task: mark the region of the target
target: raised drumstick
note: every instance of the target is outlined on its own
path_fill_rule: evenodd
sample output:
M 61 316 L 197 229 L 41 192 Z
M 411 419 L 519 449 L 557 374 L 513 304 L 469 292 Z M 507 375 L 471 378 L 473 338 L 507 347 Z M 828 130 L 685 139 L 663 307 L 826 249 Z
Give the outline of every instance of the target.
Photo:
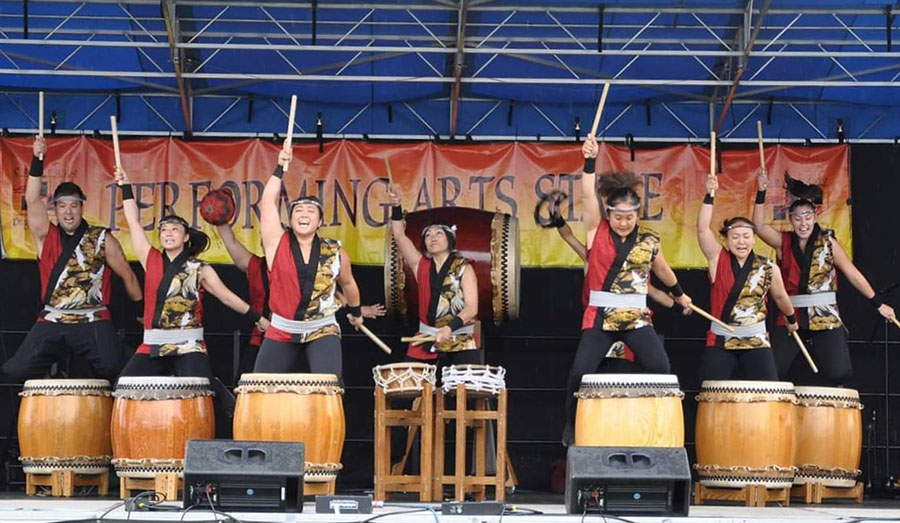
M 610 85 L 609 83 L 605 83 L 603 89 L 592 126 L 590 136 L 596 138 L 597 131 L 609 89 Z
M 392 174 L 392 170 L 390 165 L 389 160 L 386 156 L 384 160 L 389 183 L 389 187 L 393 190 L 395 186 L 394 181 Z
M 117 169 L 121 171 L 122 167 L 118 134 L 116 117 L 113 114 L 110 118 L 110 123 L 112 136 L 113 140 L 115 163 Z M 118 181 L 118 185 L 122 185 L 122 181 Z
M 763 139 L 762 126 L 762 122 L 758 120 L 757 123 L 758 145 L 759 156 L 760 160 L 760 168 L 765 169 L 764 143 Z
M 292 95 L 290 108 L 286 142 L 284 146 L 286 150 L 290 151 L 292 148 L 292 142 L 297 100 L 297 95 Z M 287 172 L 289 167 L 289 162 L 287 162 L 284 167 L 284 172 Z
M 44 92 L 40 90 L 39 95 L 39 107 L 38 136 L 43 139 L 44 135 Z M 42 162 L 45 156 L 42 152 L 39 157 Z
M 715 131 L 711 131 L 710 154 L 710 169 L 709 178 L 716 178 L 716 135 Z M 710 190 L 710 196 L 715 196 L 715 190 Z

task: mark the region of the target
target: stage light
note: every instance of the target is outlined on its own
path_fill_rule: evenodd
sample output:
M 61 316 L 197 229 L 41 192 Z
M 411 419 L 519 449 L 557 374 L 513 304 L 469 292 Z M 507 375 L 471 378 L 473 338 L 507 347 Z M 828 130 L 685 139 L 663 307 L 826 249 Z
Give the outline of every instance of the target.
M 838 118 L 837 123 L 837 137 L 839 145 L 845 143 L 845 134 L 843 120 Z
M 94 129 L 92 133 L 92 137 L 97 139 L 101 138 L 101 134 L 99 130 L 98 129 Z
M 574 122 L 574 127 L 575 141 L 580 143 L 581 131 L 580 119 L 579 117 L 575 117 Z
M 812 142 L 810 138 L 806 138 L 804 144 L 805 147 L 809 147 L 812 146 Z
M 629 148 L 630 156 L 630 160 L 633 162 L 635 159 L 635 148 L 633 134 L 628 132 L 625 136 L 625 145 Z
M 371 139 L 367 133 L 363 133 L 362 136 L 363 140 L 368 141 Z
M 511 100 L 510 99 L 508 107 L 507 122 L 507 126 L 512 126 L 513 117 L 514 105 L 515 101 Z
M 10 136 L 10 132 L 8 128 L 4 127 L 0 132 L 0 136 L 4 137 L 8 137 Z
M 316 128 L 316 138 L 318 142 L 318 150 L 321 154 L 324 150 L 323 125 L 323 114 L 320 112 L 317 113 Z
M 467 142 L 473 142 L 473 138 L 471 134 L 469 133 L 465 135 L 467 136 L 465 137 Z
M 57 112 L 53 111 L 50 116 L 50 130 L 51 134 L 55 134 L 58 121 L 58 117 Z

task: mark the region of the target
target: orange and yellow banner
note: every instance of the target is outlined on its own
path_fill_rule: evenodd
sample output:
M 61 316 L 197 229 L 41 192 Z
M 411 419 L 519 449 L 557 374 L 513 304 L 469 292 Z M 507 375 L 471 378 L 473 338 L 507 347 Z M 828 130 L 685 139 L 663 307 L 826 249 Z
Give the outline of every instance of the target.
M 286 200 L 302 194 L 319 195 L 326 208 L 323 235 L 341 240 L 355 264 L 383 264 L 385 226 L 390 214 L 384 158 L 388 158 L 406 211 L 442 206 L 472 207 L 511 213 L 519 218 L 522 263 L 527 266 L 579 266 L 583 264 L 552 229 L 542 229 L 533 222 L 533 210 L 541 195 L 557 188 L 570 195 L 561 210 L 579 237 L 583 237 L 580 215 L 582 157 L 579 144 L 502 143 L 453 145 L 428 142 L 391 144 L 339 141 L 327 143 L 321 154 L 317 144 L 296 144 L 289 172 L 284 175 Z M 258 231 L 259 201 L 265 181 L 275 166 L 279 145 L 259 139 L 199 142 L 157 138 L 121 140 L 122 162 L 134 185 L 143 223 L 155 242 L 155 223 L 162 215 L 174 212 L 206 231 L 214 241 L 204 258 L 215 263 L 230 261 L 215 228 L 203 222 L 198 209 L 200 200 L 212 188 L 230 186 L 236 198 L 235 234 L 249 249 L 260 253 Z M 614 169 L 635 171 L 644 179 L 641 221 L 661 234 L 665 257 L 675 268 L 706 267 L 706 262 L 698 246 L 694 226 L 709 170 L 709 150 L 701 146 L 683 145 L 636 151 L 632 162 L 628 148 L 602 144 L 597 164 L 598 173 Z M 836 230 L 838 239 L 851 250 L 848 146 L 810 147 L 767 146 L 765 156 L 770 179 L 766 218 L 781 230 L 787 228 L 786 207 L 791 201 L 783 188 L 785 171 L 805 181 L 823 185 L 826 197 L 819 223 Z M 47 195 L 63 180 L 78 183 L 88 196 L 84 213 L 88 222 L 115 230 L 127 253 L 131 253 L 129 237 L 122 233 L 124 218 L 112 173 L 114 163 L 112 141 L 81 136 L 49 139 L 43 181 Z M 25 221 L 24 190 L 32 154 L 31 138 L 0 138 L 0 220 L 7 257 L 34 258 L 35 249 Z M 758 150 L 723 152 L 714 224 L 729 216 L 751 214 L 759 165 Z

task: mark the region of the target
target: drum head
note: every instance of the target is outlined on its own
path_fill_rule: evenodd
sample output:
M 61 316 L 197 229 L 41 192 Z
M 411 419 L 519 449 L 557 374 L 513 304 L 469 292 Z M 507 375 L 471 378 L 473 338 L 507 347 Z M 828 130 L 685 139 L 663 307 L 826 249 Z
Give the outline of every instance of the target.
M 239 385 L 243 385 L 252 383 L 259 384 L 311 385 L 320 384 L 326 384 L 330 385 L 339 383 L 336 375 L 331 374 L 291 373 L 247 373 L 240 376 Z
M 671 386 L 680 387 L 677 375 L 663 374 L 587 374 L 582 377 L 581 383 L 582 387 L 609 387 L 620 388 L 624 387 L 641 388 L 650 388 L 658 386 Z
M 49 391 L 59 392 L 70 391 L 101 391 L 110 389 L 110 384 L 107 380 L 97 379 L 41 379 L 39 380 L 27 380 L 23 386 L 23 392 L 34 394 Z
M 174 377 L 152 376 L 134 376 L 132 377 L 120 377 L 117 382 L 116 389 L 133 389 L 150 390 L 157 389 L 176 390 L 209 389 L 209 380 L 204 377 Z

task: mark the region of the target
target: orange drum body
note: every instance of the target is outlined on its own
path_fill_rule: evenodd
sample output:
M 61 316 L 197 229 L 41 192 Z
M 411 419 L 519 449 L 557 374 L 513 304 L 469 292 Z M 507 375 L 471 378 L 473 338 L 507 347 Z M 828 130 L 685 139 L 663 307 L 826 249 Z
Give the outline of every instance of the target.
M 682 406 L 683 395 L 676 375 L 630 374 L 596 374 L 583 376 L 581 386 L 577 394 L 578 398 L 575 425 L 575 446 L 684 447 L 684 422 Z
M 798 421 L 796 463 L 798 469 L 794 484 L 818 482 L 829 487 L 852 487 L 856 485 L 862 448 L 862 438 L 861 405 L 858 392 L 851 389 L 814 387 L 796 387 Z
M 471 208 L 451 207 L 442 207 L 406 214 L 406 234 L 419 249 L 422 230 L 435 219 L 457 226 L 456 247 L 459 254 L 473 264 L 478 281 L 479 310 L 478 319 L 497 323 L 518 318 L 520 274 L 518 220 L 509 214 L 489 212 Z M 405 266 L 388 227 L 385 248 L 385 305 L 390 314 L 415 318 L 418 314 L 418 301 L 414 272 Z
M 182 473 L 186 441 L 190 439 L 210 439 L 214 437 L 214 418 L 212 396 L 207 378 L 149 377 L 122 377 L 117 381 L 111 426 L 114 463 L 118 476 L 137 478 L 153 477 L 160 473 Z
M 69 470 L 79 473 L 98 473 L 107 471 L 111 455 L 109 422 L 113 404 L 109 382 L 105 380 L 30 380 L 25 382 L 18 417 L 18 434 L 23 472 L 41 474 L 61 470 Z
M 711 487 L 741 487 L 751 484 L 762 484 L 769 488 L 790 488 L 794 479 L 794 469 L 796 417 L 794 386 L 787 382 L 745 381 L 704 381 L 701 386 L 696 425 L 696 439 L 697 469 L 701 484 Z
M 312 483 L 330 482 L 336 479 L 339 470 L 345 434 L 345 421 L 342 403 L 342 389 L 336 376 L 329 374 L 243 374 L 238 385 L 233 431 L 235 440 L 303 442 L 305 450 L 305 482 Z

